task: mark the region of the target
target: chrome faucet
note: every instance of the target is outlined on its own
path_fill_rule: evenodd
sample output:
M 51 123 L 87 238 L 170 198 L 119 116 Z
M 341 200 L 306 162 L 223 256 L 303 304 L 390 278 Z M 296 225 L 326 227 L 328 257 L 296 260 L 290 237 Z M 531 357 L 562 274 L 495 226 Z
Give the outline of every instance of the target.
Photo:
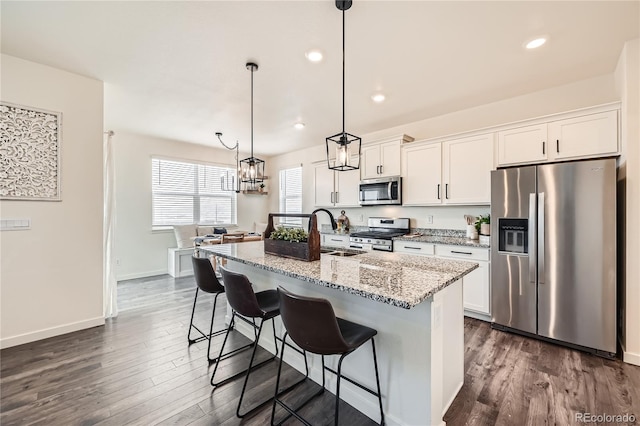
M 314 214 L 320 211 L 323 211 L 327 213 L 330 219 L 331 225 L 333 230 L 336 230 L 337 228 L 337 224 L 331 212 L 326 209 L 322 208 L 319 208 L 315 210 L 310 214 Z M 309 223 L 309 233 L 311 230 L 311 220 Z

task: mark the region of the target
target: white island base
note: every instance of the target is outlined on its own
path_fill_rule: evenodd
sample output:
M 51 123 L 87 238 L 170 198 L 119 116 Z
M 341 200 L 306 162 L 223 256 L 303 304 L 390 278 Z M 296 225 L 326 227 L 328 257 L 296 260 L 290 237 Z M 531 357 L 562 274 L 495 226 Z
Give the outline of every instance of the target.
M 296 294 L 328 299 L 332 304 L 337 316 L 374 328 L 379 332 L 375 338 L 385 419 L 388 425 L 444 425 L 443 416 L 462 386 L 464 378 L 464 336 L 462 280 L 457 281 L 410 309 L 401 308 L 335 289 L 325 287 L 235 261 L 229 260 L 226 268 L 246 275 L 254 285 L 255 291 L 274 289 L 280 286 Z M 345 358 L 343 364 L 343 374 L 375 390 L 375 378 L 371 345 L 367 343 Z M 341 384 L 341 398 L 375 421 L 379 423 L 379 409 L 375 397 L 343 380 Z M 308 354 L 310 377 L 316 382 L 321 384 L 322 377 L 320 356 Z M 304 363 L 301 355 L 290 349 L 285 351 L 285 362 L 304 373 Z M 274 346 L 272 333 L 264 332 L 259 345 L 273 353 Z M 249 338 L 254 338 L 253 330 L 241 321 L 236 321 L 237 329 Z M 327 373 L 327 389 L 335 393 L 335 375 Z M 277 333 L 282 337 L 285 333 L 279 316 L 275 321 Z M 338 357 L 325 357 L 327 365 L 336 368 Z

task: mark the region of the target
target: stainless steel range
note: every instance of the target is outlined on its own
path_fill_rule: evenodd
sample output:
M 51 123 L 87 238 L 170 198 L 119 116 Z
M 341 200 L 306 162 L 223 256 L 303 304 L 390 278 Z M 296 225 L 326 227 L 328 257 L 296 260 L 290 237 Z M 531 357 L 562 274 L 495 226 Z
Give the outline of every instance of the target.
M 355 249 L 389 251 L 393 251 L 393 242 L 392 238 L 409 233 L 409 218 L 394 218 L 372 217 L 368 219 L 369 231 L 355 232 L 350 235 L 350 247 Z

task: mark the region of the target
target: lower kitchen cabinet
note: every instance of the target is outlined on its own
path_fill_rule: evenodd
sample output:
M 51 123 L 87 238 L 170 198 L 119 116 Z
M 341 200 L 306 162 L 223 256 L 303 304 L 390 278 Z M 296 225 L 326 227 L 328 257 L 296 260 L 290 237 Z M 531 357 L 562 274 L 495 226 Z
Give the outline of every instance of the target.
M 463 302 L 465 315 L 487 321 L 491 321 L 490 290 L 490 265 L 488 248 L 433 244 L 422 242 L 402 241 L 395 240 L 394 245 L 394 252 L 437 257 L 447 259 L 466 260 L 479 263 L 479 268 L 473 271 L 462 278 L 463 284 Z

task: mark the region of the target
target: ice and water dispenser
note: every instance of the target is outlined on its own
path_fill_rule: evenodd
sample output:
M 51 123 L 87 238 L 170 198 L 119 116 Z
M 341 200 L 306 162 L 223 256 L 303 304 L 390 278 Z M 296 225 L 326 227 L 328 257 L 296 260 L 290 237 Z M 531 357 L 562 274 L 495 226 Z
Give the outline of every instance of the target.
M 519 254 L 527 254 L 529 242 L 528 239 L 528 219 L 524 218 L 498 218 L 498 245 L 499 252 Z

